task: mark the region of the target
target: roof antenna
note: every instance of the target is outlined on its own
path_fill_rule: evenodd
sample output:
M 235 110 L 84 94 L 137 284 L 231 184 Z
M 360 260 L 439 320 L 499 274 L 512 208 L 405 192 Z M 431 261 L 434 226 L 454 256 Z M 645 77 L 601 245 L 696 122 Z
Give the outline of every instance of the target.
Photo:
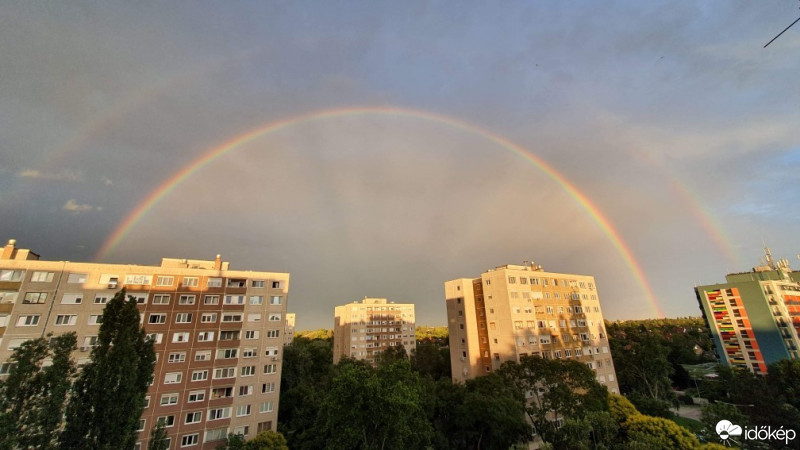
M 765 48 L 769 45 L 779 37 L 785 32 L 799 21 L 800 21 L 800 17 L 798 17 L 798 18 L 777 35 L 771 40 L 766 44 L 765 44 L 763 48 Z

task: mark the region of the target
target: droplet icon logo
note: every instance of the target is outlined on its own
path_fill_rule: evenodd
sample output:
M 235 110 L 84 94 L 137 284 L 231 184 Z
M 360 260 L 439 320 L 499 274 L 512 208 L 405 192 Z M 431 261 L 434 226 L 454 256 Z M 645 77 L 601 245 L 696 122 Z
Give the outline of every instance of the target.
M 727 420 L 722 420 L 717 423 L 716 427 L 716 431 L 721 439 L 726 440 L 733 436 L 742 436 L 742 428 L 739 426 L 734 424 Z

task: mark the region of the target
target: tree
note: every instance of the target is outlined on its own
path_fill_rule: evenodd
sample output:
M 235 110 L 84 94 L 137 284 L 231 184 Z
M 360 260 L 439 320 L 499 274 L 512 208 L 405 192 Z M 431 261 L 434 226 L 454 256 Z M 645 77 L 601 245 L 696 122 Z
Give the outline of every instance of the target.
M 251 440 L 247 441 L 245 445 L 245 450 L 289 450 L 285 439 L 282 434 L 272 431 L 265 431 L 260 433 Z
M 131 297 L 126 301 L 124 288 L 106 305 L 98 336 L 98 345 L 91 351 L 91 362 L 84 367 L 73 387 L 72 397 L 67 407 L 66 426 L 61 436 L 61 445 L 67 448 L 118 449 L 133 449 L 137 438 L 137 425 L 144 407 L 144 400 L 148 387 L 152 380 L 155 357 L 152 343 L 146 337 L 144 329 L 140 327 L 140 318 L 136 299 Z
M 374 369 L 365 363 L 344 358 L 336 367 L 336 373 L 322 402 L 316 421 L 317 447 L 336 449 L 342 448 L 363 449 L 396 448 L 423 448 L 429 443 L 431 430 L 423 405 L 424 390 L 418 374 L 412 371 L 407 361 L 400 361 Z
M 628 419 L 622 427 L 627 436 L 630 441 L 646 443 L 647 447 L 652 450 L 672 450 L 676 449 L 687 450 L 691 450 L 696 449 L 700 445 L 698 440 L 691 432 L 668 419 L 638 414 L 628 418 Z
M 596 381 L 595 372 L 582 363 L 571 360 L 554 360 L 544 359 L 537 356 L 522 357 L 519 363 L 510 361 L 503 364 L 498 373 L 515 387 L 521 399 L 530 398 L 526 403 L 525 410 L 538 433 L 548 442 L 557 437 L 555 421 L 560 419 L 581 418 L 586 412 L 607 410 L 608 393 L 606 389 Z
M 65 402 L 76 369 L 70 355 L 76 346 L 76 337 L 74 333 L 69 333 L 54 337 L 48 334 L 49 341 L 43 338 L 26 341 L 14 351 L 9 361 L 13 364 L 7 380 L 0 385 L 0 448 L 24 448 L 53 449 L 57 448 L 57 432 L 61 425 Z M 42 366 L 47 357 L 51 359 L 51 364 L 46 367 Z
M 169 446 L 169 442 L 167 433 L 165 427 L 165 421 L 159 420 L 154 427 L 151 428 L 151 432 L 150 437 L 148 444 L 148 450 L 168 450 Z

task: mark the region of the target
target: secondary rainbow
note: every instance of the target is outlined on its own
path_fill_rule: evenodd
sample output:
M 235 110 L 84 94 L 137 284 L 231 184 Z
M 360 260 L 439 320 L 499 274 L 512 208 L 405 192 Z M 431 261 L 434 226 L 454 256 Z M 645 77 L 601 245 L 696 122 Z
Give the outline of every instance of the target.
M 628 246 L 617 231 L 594 203 L 564 176 L 535 154 L 503 137 L 475 125 L 446 116 L 425 111 L 392 107 L 353 107 L 316 111 L 284 119 L 270 123 L 235 137 L 207 151 L 201 156 L 181 169 L 155 189 L 130 213 L 108 238 L 96 256 L 95 260 L 101 260 L 114 250 L 139 221 L 157 204 L 176 187 L 195 173 L 216 159 L 260 137 L 300 124 L 347 116 L 371 116 L 380 115 L 421 119 L 450 126 L 482 137 L 500 146 L 509 150 L 532 163 L 559 185 L 576 201 L 581 205 L 609 239 L 633 274 L 654 311 L 660 318 L 665 316 L 655 295 L 641 267 Z

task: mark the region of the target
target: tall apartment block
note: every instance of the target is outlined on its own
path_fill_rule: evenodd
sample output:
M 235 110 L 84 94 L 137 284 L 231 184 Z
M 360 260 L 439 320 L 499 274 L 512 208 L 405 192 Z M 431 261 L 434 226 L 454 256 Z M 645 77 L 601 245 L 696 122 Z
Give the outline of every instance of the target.
M 286 319 L 284 335 L 284 345 L 289 345 L 293 343 L 294 337 L 295 323 L 296 317 L 296 313 L 285 313 Z
M 409 355 L 416 350 L 415 327 L 415 310 L 413 304 L 398 304 L 390 302 L 383 298 L 365 298 L 365 299 L 344 305 L 335 307 L 335 313 L 333 343 L 333 363 L 338 363 L 342 357 L 349 357 L 361 360 L 365 360 L 375 365 L 379 353 L 392 346 L 403 346 Z
M 592 276 L 545 272 L 541 266 L 527 262 L 523 265 L 505 265 L 486 271 L 477 278 L 465 278 L 447 281 L 445 287 L 452 374 L 453 382 L 462 382 L 496 370 L 506 361 L 519 361 L 521 357 L 528 355 L 559 359 L 564 358 L 583 362 L 596 372 L 598 381 L 615 394 L 619 391 L 595 282 Z
M 756 267 L 750 272 L 727 274 L 725 283 L 695 287 L 695 292 L 704 318 L 710 329 L 718 358 L 723 365 L 745 368 L 757 374 L 766 374 L 768 365 L 782 359 L 800 359 L 800 273 L 792 271 L 787 260 L 773 261 L 770 249 L 765 249 L 766 258 L 762 265 Z
M 213 449 L 231 432 L 251 437 L 264 430 L 276 430 L 284 327 L 290 274 L 231 270 L 219 257 L 214 260 L 163 259 L 160 266 L 123 265 L 45 261 L 29 250 L 17 248 L 12 239 L 2 250 L 0 257 L 0 340 L 0 376 L 9 373 L 8 359 L 13 350 L 27 339 L 76 331 L 79 346 L 73 356 L 79 365 L 88 362 L 91 348 L 96 342 L 105 304 L 122 288 L 139 303 L 143 326 L 154 343 L 157 356 L 153 383 L 148 392 L 148 401 L 141 420 L 138 448 L 147 448 L 151 427 L 163 420 L 170 438 L 170 449 L 184 448 Z

